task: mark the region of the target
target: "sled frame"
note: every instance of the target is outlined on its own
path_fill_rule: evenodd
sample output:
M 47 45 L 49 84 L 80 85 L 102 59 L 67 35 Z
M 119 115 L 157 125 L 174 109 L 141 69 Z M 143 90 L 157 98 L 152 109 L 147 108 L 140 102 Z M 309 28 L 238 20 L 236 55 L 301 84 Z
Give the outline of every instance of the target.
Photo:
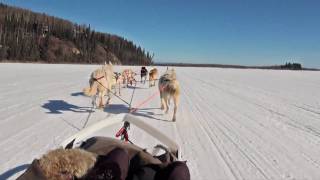
M 167 146 L 169 151 L 175 154 L 178 159 L 180 159 L 181 155 L 180 154 L 180 148 L 177 143 L 172 140 L 164 134 L 155 128 L 145 122 L 136 116 L 129 114 L 122 113 L 102 120 L 95 123 L 85 128 L 68 138 L 60 144 L 64 148 L 74 140 L 73 144 L 77 144 L 77 142 L 81 142 L 91 137 L 92 134 L 104 128 L 115 125 L 116 124 L 120 124 L 126 122 L 126 121 L 145 131 L 148 134 Z

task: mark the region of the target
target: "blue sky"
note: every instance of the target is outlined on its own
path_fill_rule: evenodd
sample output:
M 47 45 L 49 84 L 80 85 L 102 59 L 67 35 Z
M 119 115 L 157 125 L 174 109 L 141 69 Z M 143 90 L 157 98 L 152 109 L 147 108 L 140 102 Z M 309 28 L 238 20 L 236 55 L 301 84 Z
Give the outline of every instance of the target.
M 298 0 L 261 0 L 239 1 L 223 0 L 219 1 L 189 0 L 106 0 L 17 0 L 1 0 L 5 3 L 64 18 L 82 24 L 89 24 L 96 30 L 120 35 L 135 42 L 151 52 L 155 52 L 155 61 L 162 62 L 214 63 L 250 65 L 265 65 L 282 64 L 288 61 L 301 63 L 307 67 L 320 67 L 320 1 Z

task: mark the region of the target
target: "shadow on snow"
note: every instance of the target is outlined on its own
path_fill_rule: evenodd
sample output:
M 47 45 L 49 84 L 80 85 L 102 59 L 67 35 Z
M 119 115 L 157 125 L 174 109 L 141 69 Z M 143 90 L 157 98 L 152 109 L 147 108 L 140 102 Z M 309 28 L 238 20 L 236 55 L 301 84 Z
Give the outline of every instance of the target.
M 138 116 L 145 117 L 151 119 L 160 121 L 171 122 L 170 120 L 162 119 L 153 116 L 156 115 L 163 115 L 161 114 L 156 114 L 150 111 L 145 111 L 147 110 L 160 109 L 158 108 L 146 108 L 144 109 L 136 109 L 138 110 L 134 112 L 131 114 Z M 103 110 L 106 112 L 112 114 L 129 113 L 129 107 L 123 104 L 110 104 Z
M 0 179 L 7 179 L 14 175 L 15 174 L 26 169 L 31 165 L 29 164 L 22 164 L 24 165 L 20 165 L 5 172 L 1 174 L 0 175 Z
M 43 109 L 48 109 L 50 111 L 46 113 L 55 114 L 60 114 L 64 113 L 61 111 L 70 111 L 80 113 L 86 113 L 91 112 L 91 107 L 82 107 L 68 103 L 63 100 L 48 100 L 50 101 L 42 105 Z
M 75 92 L 70 94 L 72 95 L 70 96 L 86 96 L 82 93 L 84 92 Z

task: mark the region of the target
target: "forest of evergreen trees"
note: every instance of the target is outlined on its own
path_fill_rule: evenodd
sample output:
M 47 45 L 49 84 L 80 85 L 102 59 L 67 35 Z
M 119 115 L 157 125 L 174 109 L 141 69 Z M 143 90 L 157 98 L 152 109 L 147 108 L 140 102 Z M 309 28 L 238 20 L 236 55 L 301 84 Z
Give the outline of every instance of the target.
M 136 45 L 132 42 L 118 36 L 94 31 L 88 25 L 79 25 L 72 22 L 44 14 L 36 13 L 21 8 L 13 7 L 0 3 L 0 61 L 42 62 L 53 63 L 102 63 L 106 61 L 111 61 L 116 64 L 142 64 L 146 65 L 151 64 L 153 55 Z
M 302 70 L 302 65 L 299 63 L 292 63 L 288 62 L 284 65 L 281 65 L 281 69 L 298 70 Z

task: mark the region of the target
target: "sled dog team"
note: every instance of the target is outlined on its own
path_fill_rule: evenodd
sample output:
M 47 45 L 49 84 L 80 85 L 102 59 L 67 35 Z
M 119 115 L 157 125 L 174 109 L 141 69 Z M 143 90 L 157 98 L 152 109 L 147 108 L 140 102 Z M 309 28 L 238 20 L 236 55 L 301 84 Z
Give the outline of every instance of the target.
M 75 138 L 65 147 L 50 151 L 44 155 L 39 159 L 34 160 L 28 168 L 17 180 L 39 179 L 66 180 L 72 179 L 87 180 L 128 180 L 139 179 L 162 180 L 190 180 L 190 173 L 186 161 L 179 161 L 177 152 L 171 149 L 161 145 L 154 146 L 154 153 L 148 153 L 145 149 L 141 148 L 136 145 L 105 137 L 92 137 L 81 143 L 80 147 L 72 148 Z M 136 73 L 129 69 L 125 69 L 122 73 L 114 73 L 112 64 L 110 63 L 102 66 L 91 73 L 89 81 L 89 87 L 83 89 L 85 95 L 97 97 L 95 102 L 98 107 L 102 108 L 110 102 L 110 92 L 112 87 L 119 88 L 119 95 L 121 83 L 127 86 L 138 82 L 134 79 Z M 167 69 L 165 73 L 159 78 L 158 88 L 159 88 L 161 103 L 161 109 L 167 113 L 169 109 L 170 98 L 174 100 L 174 112 L 172 120 L 175 121 L 180 92 L 179 83 L 176 78 L 176 74 L 174 69 Z M 158 70 L 155 68 L 149 72 L 149 87 L 154 86 L 158 75 Z M 146 82 L 148 72 L 145 68 L 141 68 L 141 84 Z M 165 152 L 161 155 L 156 154 L 161 150 Z M 107 100 L 104 99 L 107 95 Z
M 113 66 L 109 61 L 109 64 L 105 64 L 101 67 L 92 72 L 89 81 L 89 87 L 84 88 L 83 92 L 87 96 L 93 97 L 96 96 L 94 102 L 97 108 L 103 108 L 110 103 L 111 97 L 110 92 L 113 87 L 115 90 L 114 94 L 117 94 L 117 89 L 120 96 L 121 83 L 125 87 L 136 85 L 137 81 L 135 79 L 136 73 L 130 69 L 126 69 L 119 73 L 113 71 Z M 173 99 L 174 105 L 174 112 L 173 116 L 172 121 L 176 121 L 176 117 L 177 107 L 179 102 L 180 92 L 180 88 L 178 80 L 176 78 L 176 74 L 174 69 L 167 69 L 165 73 L 159 78 L 158 88 L 159 88 L 161 104 L 161 109 L 168 113 L 169 108 L 170 100 Z M 158 75 L 158 70 L 155 68 L 149 71 L 149 87 L 155 86 Z M 142 66 L 140 74 L 141 79 L 141 83 L 145 83 L 147 78 L 147 74 L 148 72 L 146 68 Z M 105 100 L 105 96 L 107 96 L 107 100 Z

